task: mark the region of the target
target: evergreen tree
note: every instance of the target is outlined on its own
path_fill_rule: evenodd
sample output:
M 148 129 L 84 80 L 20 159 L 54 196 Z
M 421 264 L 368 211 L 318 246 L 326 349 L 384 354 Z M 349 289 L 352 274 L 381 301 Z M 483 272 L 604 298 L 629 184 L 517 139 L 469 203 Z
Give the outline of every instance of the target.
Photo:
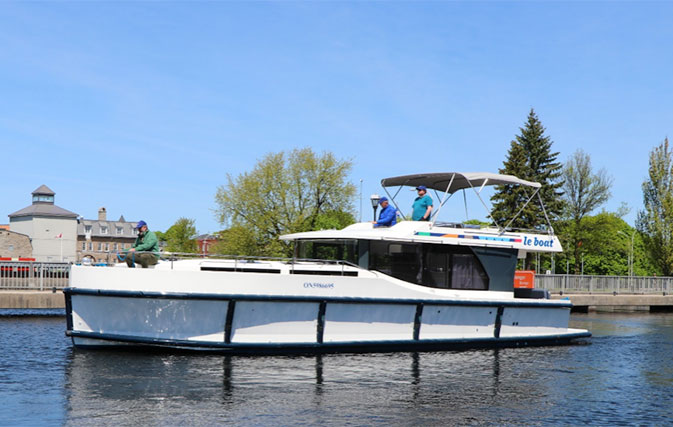
M 673 274 L 673 155 L 667 137 L 663 143 L 651 151 L 649 161 L 649 179 L 642 184 L 645 210 L 639 212 L 636 224 L 637 229 L 641 232 L 650 256 L 664 275 L 669 276 Z
M 557 161 L 558 152 L 551 152 L 552 142 L 549 137 L 544 135 L 545 129 L 532 108 L 525 126 L 520 128 L 520 132 L 511 143 L 507 158 L 499 172 L 503 174 L 512 175 L 522 179 L 543 184 L 539 191 L 550 221 L 555 222 L 563 212 L 564 201 L 560 198 L 563 194 L 560 189 L 564 183 L 560 180 L 562 173 L 562 164 Z M 496 187 L 496 192 L 491 199 L 493 203 L 492 219 L 502 226 L 506 225 L 517 213 L 532 194 L 533 189 L 527 187 L 512 185 L 504 185 Z M 515 228 L 530 229 L 537 228 L 546 223 L 545 215 L 539 203 L 534 199 L 523 210 L 510 226 Z

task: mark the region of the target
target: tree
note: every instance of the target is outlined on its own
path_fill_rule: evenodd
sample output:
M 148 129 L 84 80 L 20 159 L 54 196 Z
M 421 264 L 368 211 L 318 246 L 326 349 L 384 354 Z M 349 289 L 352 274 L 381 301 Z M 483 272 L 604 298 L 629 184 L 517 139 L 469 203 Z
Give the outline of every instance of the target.
M 356 187 L 346 179 L 353 165 L 350 161 L 338 159 L 329 151 L 317 156 L 309 147 L 290 151 L 268 154 L 258 162 L 252 171 L 235 177 L 227 175 L 227 184 L 218 188 L 215 199 L 218 206 L 216 212 L 221 223 L 230 229 L 221 248 L 232 250 L 239 254 L 274 256 L 291 256 L 291 248 L 287 243 L 279 240 L 280 235 L 317 229 L 323 227 L 340 228 L 354 222 L 353 203 Z
M 649 177 L 642 185 L 644 204 L 644 210 L 638 213 L 636 224 L 637 229 L 641 233 L 651 258 L 665 276 L 670 276 L 673 272 L 673 155 L 669 146 L 668 137 L 663 143 L 650 152 L 648 173 Z
M 584 217 L 609 199 L 612 179 L 603 168 L 596 173 L 592 171 L 590 156 L 579 148 L 566 163 L 563 172 L 563 184 L 566 216 L 569 221 L 566 237 L 568 242 L 568 248 L 574 252 L 574 274 L 580 274 L 580 245 L 586 238 L 589 230 L 585 227 L 586 223 L 582 221 Z
M 195 239 L 196 235 L 196 230 L 193 219 L 183 218 L 179 218 L 164 234 L 166 245 L 166 250 L 171 252 L 188 253 L 197 253 L 197 244 Z
M 501 226 L 505 226 L 513 219 L 510 226 L 521 229 L 539 229 L 542 225 L 547 223 L 547 216 L 552 224 L 559 218 L 563 210 L 562 192 L 558 190 L 563 185 L 560 180 L 562 165 L 556 161 L 559 152 L 551 152 L 552 142 L 549 137 L 544 135 L 545 129 L 537 117 L 533 109 L 531 109 L 525 127 L 519 129 L 521 134 L 516 136 L 511 142 L 507 158 L 504 163 L 504 167 L 498 171 L 502 174 L 512 175 L 525 180 L 540 183 L 539 195 L 545 207 L 545 211 L 535 199 L 525 205 L 532 194 L 529 187 L 513 185 L 505 185 L 497 186 L 495 194 L 491 198 L 493 208 L 491 215 L 492 220 Z M 528 253 L 523 268 L 531 268 L 532 256 Z
M 551 152 L 552 142 L 549 137 L 544 135 L 545 130 L 533 109 L 531 109 L 525 126 L 520 129 L 521 134 L 516 136 L 511 142 L 507 158 L 504 163 L 504 167 L 498 171 L 502 174 L 514 175 L 520 179 L 541 183 L 539 194 L 545 206 L 547 215 L 552 222 L 558 219 L 563 210 L 561 173 L 562 165 L 556 161 L 559 152 Z M 509 185 L 496 186 L 496 192 L 491 199 L 493 203 L 492 219 L 501 226 L 507 224 L 519 211 L 531 195 L 531 189 L 523 186 Z M 546 223 L 545 213 L 536 201 L 531 201 L 511 224 L 514 228 L 532 229 Z

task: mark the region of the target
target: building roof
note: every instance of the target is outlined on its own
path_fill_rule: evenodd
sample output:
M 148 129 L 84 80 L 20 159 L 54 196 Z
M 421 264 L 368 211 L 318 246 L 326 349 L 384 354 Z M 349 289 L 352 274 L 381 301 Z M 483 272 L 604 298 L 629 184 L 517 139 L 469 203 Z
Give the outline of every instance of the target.
M 38 194 L 43 195 L 55 195 L 55 192 L 45 185 L 41 185 L 41 186 L 34 190 L 32 193 L 34 195 Z
M 196 235 L 195 240 L 216 240 L 218 239 L 217 236 L 216 236 L 212 234 L 203 234 L 198 236 L 197 237 Z
M 99 220 L 81 219 L 78 224 L 77 231 L 78 236 L 85 236 L 89 234 L 93 237 L 123 238 L 134 239 L 138 236 L 135 231 L 135 226 L 137 222 Z M 86 227 L 91 227 L 90 233 L 86 233 Z M 106 226 L 108 230 L 104 230 Z M 120 219 L 123 219 L 123 215 Z
M 72 212 L 52 204 L 36 203 L 33 204 L 9 215 L 9 218 L 33 216 L 61 217 L 70 218 L 77 218 L 78 214 Z
M 55 194 L 52 190 L 45 185 L 42 185 L 32 192 L 33 198 L 33 203 L 29 206 L 24 208 L 9 215 L 9 219 L 19 217 L 30 217 L 34 216 L 49 217 L 72 218 L 77 218 L 78 214 L 72 212 L 57 206 L 53 202 L 53 197 Z M 50 196 L 47 201 L 40 201 L 34 196 Z

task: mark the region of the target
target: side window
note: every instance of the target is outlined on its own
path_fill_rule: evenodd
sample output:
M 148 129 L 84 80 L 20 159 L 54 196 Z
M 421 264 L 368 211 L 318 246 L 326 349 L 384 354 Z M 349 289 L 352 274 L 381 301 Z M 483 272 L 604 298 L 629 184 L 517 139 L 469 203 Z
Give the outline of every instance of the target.
M 424 271 L 424 284 L 427 286 L 446 289 L 450 288 L 450 278 L 449 274 L 451 267 L 451 258 L 449 252 L 440 247 L 438 250 L 428 250 L 426 253 L 426 263 Z
M 488 289 L 488 278 L 475 255 L 471 254 L 453 254 L 453 265 L 451 281 L 453 289 L 471 289 L 484 290 Z
M 389 244 L 387 242 L 377 241 L 370 242 L 369 263 L 371 270 L 375 270 L 388 275 L 392 275 L 391 266 L 391 261 L 388 249 Z
M 390 243 L 388 252 L 390 256 L 392 276 L 411 283 L 422 284 L 422 266 L 420 252 L 420 246 L 416 244 L 402 244 Z
M 423 285 L 436 288 L 455 289 L 487 290 L 489 286 L 489 278 L 479 260 L 470 248 L 450 246 L 425 244 L 424 248 Z
M 371 241 L 369 255 L 370 269 L 375 270 L 402 280 L 417 284 L 422 284 L 420 256 L 419 252 L 421 248 L 416 244 L 406 244 L 392 243 L 377 241 Z

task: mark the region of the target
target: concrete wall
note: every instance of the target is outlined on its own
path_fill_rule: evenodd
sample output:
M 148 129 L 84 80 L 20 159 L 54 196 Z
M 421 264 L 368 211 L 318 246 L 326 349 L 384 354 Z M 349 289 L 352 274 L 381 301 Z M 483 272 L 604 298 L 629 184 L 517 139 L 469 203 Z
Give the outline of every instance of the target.
M 39 262 L 76 262 L 77 218 L 42 217 L 36 216 L 34 217 L 26 217 L 12 218 L 10 221 L 10 230 L 30 236 L 32 240 L 33 256 Z M 57 238 L 58 234 L 62 234 L 62 238 Z
M 25 257 L 32 257 L 32 247 L 30 238 L 26 235 L 4 230 L 0 230 L 0 257 L 8 257 L 12 258 Z
M 0 308 L 7 309 L 44 309 L 65 308 L 65 303 L 64 294 L 60 291 L 55 292 L 47 291 L 0 291 Z

